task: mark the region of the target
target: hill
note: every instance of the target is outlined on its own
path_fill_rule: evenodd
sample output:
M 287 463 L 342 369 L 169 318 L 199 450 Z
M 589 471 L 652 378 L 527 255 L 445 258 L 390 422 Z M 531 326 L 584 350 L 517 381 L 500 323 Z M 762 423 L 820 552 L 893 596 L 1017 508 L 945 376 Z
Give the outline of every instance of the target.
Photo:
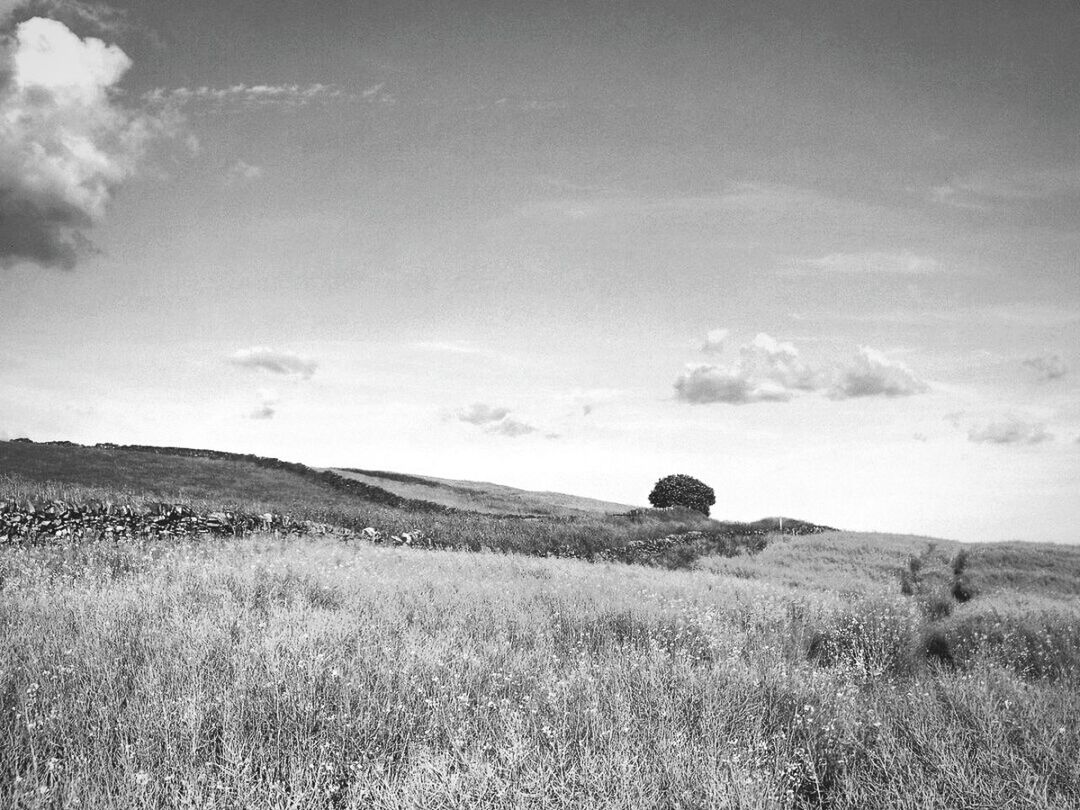
M 364 504 L 420 511 L 442 511 L 438 505 L 400 497 L 385 490 L 296 463 L 265 457 L 199 449 L 134 445 L 99 444 L 91 447 L 67 442 L 36 442 L 17 440 L 0 442 L 0 472 L 41 483 L 52 482 L 173 501 L 202 501 L 219 505 L 273 505 L 278 511 L 342 509 Z
M 486 514 L 540 515 L 547 516 L 597 515 L 628 512 L 635 507 L 629 505 L 593 499 L 561 493 L 529 491 L 492 483 L 456 480 L 388 472 L 346 468 L 332 468 L 331 472 L 390 492 L 404 498 L 435 503 L 450 508 Z
M 501 505 L 551 509 L 547 514 L 474 511 L 399 495 L 370 482 L 378 480 L 411 487 L 404 494 L 422 491 L 408 476 L 384 473 L 379 480 L 356 472 L 351 477 L 275 459 L 200 449 L 102 444 L 90 448 L 66 442 L 37 443 L 19 439 L 0 444 L 0 506 L 0 536 L 27 542 L 77 535 L 178 536 L 194 526 L 200 533 L 245 533 L 257 527 L 291 530 L 312 523 L 349 533 L 368 532 L 385 541 L 433 548 L 512 551 L 525 554 L 643 562 L 683 568 L 704 554 L 735 554 L 741 548 L 762 546 L 769 524 L 718 523 L 690 510 L 640 510 L 614 515 L 600 513 L 598 502 L 547 493 L 536 494 L 505 488 L 513 496 L 499 494 Z M 497 485 L 473 485 L 479 488 L 457 487 L 458 502 L 491 506 Z M 101 505 L 120 501 L 125 511 L 122 521 Z M 799 524 L 804 531 L 818 530 L 811 524 Z M 573 503 L 590 508 L 570 511 Z M 440 484 L 436 492 L 453 491 Z

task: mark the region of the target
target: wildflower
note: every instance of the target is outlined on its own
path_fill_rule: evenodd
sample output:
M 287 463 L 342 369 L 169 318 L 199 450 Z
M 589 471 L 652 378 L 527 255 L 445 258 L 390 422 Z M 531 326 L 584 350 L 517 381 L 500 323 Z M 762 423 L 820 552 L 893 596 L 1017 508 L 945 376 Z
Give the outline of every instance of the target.
M 141 787 L 146 786 L 150 781 L 150 775 L 144 771 L 140 771 L 136 773 L 134 778 L 137 785 Z

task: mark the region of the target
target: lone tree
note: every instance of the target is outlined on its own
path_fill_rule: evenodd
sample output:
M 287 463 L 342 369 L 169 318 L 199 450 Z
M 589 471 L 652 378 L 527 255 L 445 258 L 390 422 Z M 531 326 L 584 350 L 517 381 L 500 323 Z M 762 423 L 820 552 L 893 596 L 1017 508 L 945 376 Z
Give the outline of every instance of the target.
M 677 474 L 664 477 L 657 482 L 649 496 L 649 502 L 655 508 L 665 508 L 675 506 L 682 506 L 701 512 L 708 517 L 711 505 L 715 504 L 715 494 L 712 488 L 700 481 L 688 475 Z

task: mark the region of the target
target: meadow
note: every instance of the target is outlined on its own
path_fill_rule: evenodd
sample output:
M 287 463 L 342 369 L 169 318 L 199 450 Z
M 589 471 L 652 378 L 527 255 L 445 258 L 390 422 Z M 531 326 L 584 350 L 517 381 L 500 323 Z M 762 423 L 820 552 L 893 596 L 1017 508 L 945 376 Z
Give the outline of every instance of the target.
M 1075 648 L 1077 607 L 1065 591 L 1027 597 L 987 578 L 990 589 L 931 622 L 917 597 L 848 569 L 846 590 L 786 583 L 768 558 L 743 571 L 683 570 L 480 552 L 420 551 L 333 540 L 259 537 L 180 543 L 97 542 L 19 546 L 0 552 L 0 807 L 118 807 L 444 808 L 460 807 L 869 808 L 1080 807 L 1080 652 Z M 874 538 L 843 533 L 777 541 L 757 557 L 798 554 L 820 573 L 847 548 L 875 548 Z M 951 644 L 951 662 L 926 653 L 932 632 Z M 902 542 L 877 556 L 905 560 Z
M 0 545 L 0 808 L 792 808 L 1080 808 L 1080 549 L 1068 546 L 957 543 L 922 537 L 828 531 L 733 540 L 722 524 L 679 510 L 533 519 L 470 512 L 408 509 L 336 489 L 314 475 L 233 458 L 188 458 L 121 450 L 0 444 L 0 503 L 112 501 L 138 511 L 165 497 L 196 510 L 299 510 L 339 525 L 437 533 L 444 551 L 394 547 L 351 538 L 261 534 L 232 537 L 24 537 Z M 611 561 L 645 541 L 689 530 L 702 535 L 686 547 L 640 558 L 649 565 Z

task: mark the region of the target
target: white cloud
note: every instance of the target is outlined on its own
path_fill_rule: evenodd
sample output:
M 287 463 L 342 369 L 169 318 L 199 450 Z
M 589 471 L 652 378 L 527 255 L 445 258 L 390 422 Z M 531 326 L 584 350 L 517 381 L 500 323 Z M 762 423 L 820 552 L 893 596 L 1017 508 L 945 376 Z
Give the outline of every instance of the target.
M 968 433 L 969 440 L 973 442 L 997 444 L 1036 444 L 1052 440 L 1054 436 L 1047 432 L 1044 423 L 1025 421 L 1014 415 L 1008 415 L 1000 419 L 973 426 Z
M 778 341 L 762 332 L 751 343 L 741 347 L 739 361 L 728 367 L 704 364 L 688 366 L 687 371 L 677 379 L 675 385 L 677 398 L 694 404 L 715 403 L 740 404 L 789 401 L 798 391 L 814 391 L 819 385 L 819 374 L 802 361 L 798 351 L 792 344 Z
M 1039 356 L 1028 358 L 1023 361 L 1023 365 L 1034 372 L 1040 379 L 1048 381 L 1064 377 L 1068 370 L 1060 356 L 1056 354 L 1045 354 Z
M 277 405 L 279 401 L 278 395 L 273 391 L 266 389 L 260 389 L 258 392 L 259 404 L 247 414 L 247 418 L 255 420 L 266 420 L 274 418 L 277 412 Z
M 276 350 L 268 347 L 254 347 L 239 350 L 230 356 L 229 360 L 233 365 L 260 370 L 272 374 L 294 376 L 307 379 L 313 375 L 318 366 L 317 362 L 290 352 Z
M 361 91 L 360 96 L 360 100 L 370 103 L 389 104 L 396 104 L 396 98 L 385 90 L 385 81 L 380 83 L 370 86 Z
M 469 343 L 454 341 L 421 341 L 410 344 L 411 348 L 420 351 L 461 355 L 494 356 L 494 352 L 488 349 L 482 348 Z
M 989 211 L 1017 204 L 1024 204 L 1036 201 L 1080 195 L 1080 163 L 1073 162 L 1056 166 L 975 173 L 965 177 L 954 177 L 928 190 L 930 199 L 940 204 L 958 208 L 981 211 Z
M 210 110 L 223 111 L 276 107 L 297 108 L 339 100 L 355 100 L 356 96 L 334 85 L 314 83 L 303 85 L 299 84 L 259 85 L 238 84 L 223 88 L 201 87 L 157 88 L 143 95 L 143 99 L 154 106 L 177 107 L 196 105 Z
M 770 382 L 750 380 L 739 368 L 725 369 L 708 365 L 688 366 L 686 372 L 678 378 L 675 384 L 677 398 L 690 403 L 699 404 L 713 403 L 746 404 L 760 402 L 782 402 L 790 400 L 794 393 Z
M 121 49 L 94 38 L 81 39 L 59 21 L 37 17 L 19 23 L 13 36 L 0 44 L 0 56 L 8 64 L 0 89 L 0 266 L 26 260 L 45 266 L 71 268 L 90 247 L 84 231 L 103 218 L 114 191 L 135 174 L 151 142 L 162 136 L 175 134 L 177 118 L 170 114 L 153 115 L 119 106 L 113 90 L 132 63 Z
M 477 402 L 457 412 L 457 417 L 460 421 L 480 427 L 486 432 L 515 438 L 536 432 L 537 428 L 510 416 L 510 410 L 504 407 L 492 406 L 481 402 Z
M 478 402 L 458 412 L 458 420 L 476 425 L 484 425 L 499 421 L 508 416 L 509 409 L 502 407 L 495 407 Z
M 928 391 L 928 386 L 903 363 L 896 361 L 869 347 L 861 347 L 851 365 L 827 373 L 805 362 L 793 344 L 776 340 L 762 332 L 750 343 L 741 347 L 739 360 L 730 365 L 691 364 L 675 382 L 676 398 L 694 404 L 717 403 L 740 404 L 789 401 L 801 392 L 828 392 L 833 399 L 870 396 L 902 396 Z
M 225 185 L 231 185 L 246 182 L 250 182 L 261 178 L 264 174 L 263 169 L 259 166 L 248 163 L 241 159 L 232 164 L 226 172 L 225 179 Z
M 873 252 L 851 253 L 832 253 L 817 259 L 811 259 L 796 261 L 795 272 L 803 274 L 813 272 L 829 274 L 922 275 L 941 272 L 943 268 L 939 262 L 934 259 L 905 251 L 900 253 Z
M 723 352 L 724 344 L 730 333 L 728 329 L 717 328 L 708 332 L 704 341 L 701 346 L 701 351 L 707 354 L 718 354 Z
M 536 432 L 536 428 L 530 425 L 512 418 L 505 418 L 490 426 L 489 432 L 511 437 L 518 437 Z M 554 438 L 556 436 L 552 435 L 548 437 Z
M 830 392 L 834 398 L 847 398 L 871 396 L 884 396 L 888 397 L 905 396 L 925 392 L 928 388 L 927 384 L 916 376 L 904 363 L 890 359 L 880 352 L 864 345 L 859 350 L 852 364 L 839 372 Z

